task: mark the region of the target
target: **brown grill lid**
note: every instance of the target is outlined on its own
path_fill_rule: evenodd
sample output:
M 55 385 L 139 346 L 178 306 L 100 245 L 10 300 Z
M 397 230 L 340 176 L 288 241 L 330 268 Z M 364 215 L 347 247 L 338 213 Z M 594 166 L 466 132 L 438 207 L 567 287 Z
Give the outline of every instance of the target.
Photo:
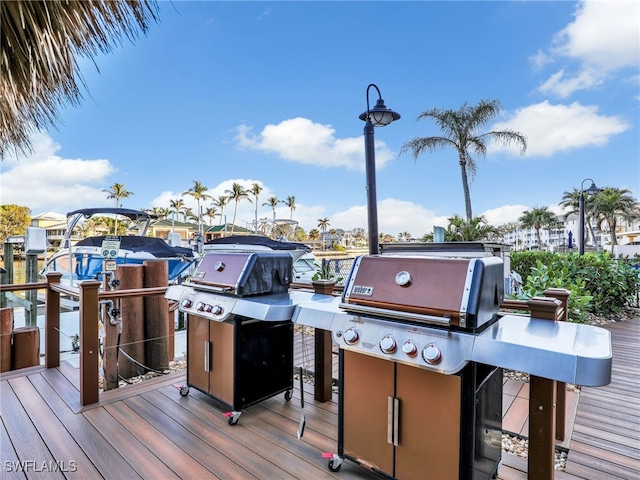
M 392 311 L 396 317 L 403 313 L 429 316 L 441 319 L 440 323 L 465 327 L 474 327 L 489 320 L 496 312 L 503 296 L 502 261 L 495 257 L 466 259 L 405 256 L 384 256 L 373 255 L 361 257 L 356 260 L 343 295 L 343 308 L 347 310 L 365 307 L 378 310 L 381 315 Z
M 287 292 L 292 278 L 292 257 L 289 253 L 269 252 L 257 252 L 253 253 L 241 252 L 230 253 L 208 252 L 201 259 L 191 279 L 190 283 L 196 286 L 213 287 L 223 292 L 234 294 L 240 296 Z

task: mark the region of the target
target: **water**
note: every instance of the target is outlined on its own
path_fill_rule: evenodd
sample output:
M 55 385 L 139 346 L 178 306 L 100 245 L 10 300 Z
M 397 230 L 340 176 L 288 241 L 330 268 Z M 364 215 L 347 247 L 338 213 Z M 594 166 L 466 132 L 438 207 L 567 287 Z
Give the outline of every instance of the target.
M 7 280 L 6 283 L 10 283 L 17 284 L 26 283 L 26 267 L 27 263 L 25 258 L 21 259 L 17 259 L 13 261 L 13 281 Z M 44 259 L 39 259 L 38 262 L 37 272 L 41 271 L 44 266 Z M 44 281 L 44 277 L 39 276 L 37 281 Z M 5 263 L 2 264 L 4 269 Z

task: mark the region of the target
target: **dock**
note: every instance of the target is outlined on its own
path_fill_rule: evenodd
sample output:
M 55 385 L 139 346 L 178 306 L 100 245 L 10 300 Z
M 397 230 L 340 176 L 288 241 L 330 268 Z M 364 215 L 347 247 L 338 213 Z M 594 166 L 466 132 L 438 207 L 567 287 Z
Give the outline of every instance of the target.
M 0 375 L 0 409 L 3 415 L 0 430 L 0 455 L 3 459 L 2 478 L 111 478 L 156 478 L 327 479 L 380 479 L 375 474 L 347 460 L 338 473 L 330 472 L 322 452 L 335 452 L 337 447 L 338 404 L 336 392 L 330 402 L 320 403 L 313 400 L 313 386 L 304 382 L 301 390 L 295 380 L 293 398 L 288 402 L 280 394 L 244 410 L 237 425 L 229 425 L 223 408 L 213 399 L 192 388 L 188 396 L 181 396 L 179 389 L 186 381 L 185 372 L 176 372 L 137 384 L 101 393 L 99 403 L 81 407 L 78 369 L 65 360 L 58 368 L 33 367 Z M 603 326 L 611 331 L 614 357 L 612 382 L 607 387 L 583 388 L 576 399 L 575 413 L 568 443 L 569 454 L 565 471 L 556 471 L 555 479 L 640 479 L 640 360 L 637 353 L 640 340 L 640 322 L 639 318 Z M 498 478 L 505 480 L 526 479 L 527 460 L 504 452 Z M 304 436 L 299 440 L 296 433 L 302 413 L 307 418 Z M 515 399 L 527 393 L 520 390 L 508 389 L 513 398 L 505 415 L 513 408 Z M 296 357 L 298 366 L 302 349 L 300 344 Z M 306 402 L 301 406 L 302 391 Z

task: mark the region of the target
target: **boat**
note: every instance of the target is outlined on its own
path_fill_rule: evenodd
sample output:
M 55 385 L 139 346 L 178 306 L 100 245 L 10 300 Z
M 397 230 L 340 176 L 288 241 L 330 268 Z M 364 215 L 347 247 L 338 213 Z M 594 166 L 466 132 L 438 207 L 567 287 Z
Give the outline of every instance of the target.
M 320 270 L 321 266 L 317 258 L 311 253 L 312 249 L 303 243 L 275 240 L 265 236 L 255 235 L 233 235 L 231 236 L 218 238 L 207 241 L 203 246 L 203 253 L 210 251 L 224 251 L 249 252 L 272 251 L 285 251 L 291 254 L 293 258 L 294 282 L 310 284 L 314 275 Z
M 70 282 L 101 278 L 101 274 L 104 270 L 104 260 L 115 260 L 116 265 L 129 264 L 142 264 L 146 261 L 166 260 L 168 264 L 168 279 L 170 283 L 179 281 L 190 272 L 198 257 L 197 253 L 186 247 L 171 245 L 159 238 L 147 236 L 150 223 L 156 217 L 146 212 L 131 209 L 102 207 L 81 209 L 67 213 L 67 228 L 59 249 L 47 260 L 41 274 L 53 271 L 62 273 L 64 282 Z M 132 233 L 120 236 L 106 235 L 89 236 L 73 244 L 73 231 L 84 221 L 96 216 L 114 216 L 117 222 L 121 216 L 131 223 L 127 231 Z M 115 247 L 106 252 L 102 252 L 105 245 Z

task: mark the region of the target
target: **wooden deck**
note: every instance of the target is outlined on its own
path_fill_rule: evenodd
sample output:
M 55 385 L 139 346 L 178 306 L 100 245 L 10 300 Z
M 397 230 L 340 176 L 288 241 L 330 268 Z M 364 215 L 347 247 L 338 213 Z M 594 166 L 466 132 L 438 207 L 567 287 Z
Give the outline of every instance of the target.
M 323 478 L 362 479 L 379 478 L 353 462 L 344 462 L 339 473 L 330 472 L 321 453 L 335 451 L 337 447 L 337 394 L 330 402 L 318 403 L 313 400 L 313 386 L 304 384 L 305 407 L 301 409 L 301 393 L 296 382 L 292 401 L 287 402 L 279 395 L 244 410 L 237 426 L 230 426 L 220 406 L 212 399 L 193 388 L 185 398 L 180 395 L 179 388 L 185 381 L 184 371 L 101 394 L 99 403 L 86 407 L 80 407 L 78 388 L 78 370 L 64 361 L 58 369 L 36 367 L 0 375 L 0 451 L 2 478 L 127 478 L 202 478 L 319 479 Z M 609 325 L 614 341 L 614 380 L 609 387 L 582 390 L 578 401 L 566 472 L 556 472 L 555 479 L 573 479 L 640 478 L 640 362 L 638 358 L 640 323 L 640 319 Z M 526 460 L 504 453 L 499 479 L 513 480 L 526 478 Z M 308 420 L 304 436 L 299 441 L 296 433 L 302 412 Z M 517 392 L 511 386 L 504 388 L 515 398 L 505 413 L 509 412 L 522 389 Z

